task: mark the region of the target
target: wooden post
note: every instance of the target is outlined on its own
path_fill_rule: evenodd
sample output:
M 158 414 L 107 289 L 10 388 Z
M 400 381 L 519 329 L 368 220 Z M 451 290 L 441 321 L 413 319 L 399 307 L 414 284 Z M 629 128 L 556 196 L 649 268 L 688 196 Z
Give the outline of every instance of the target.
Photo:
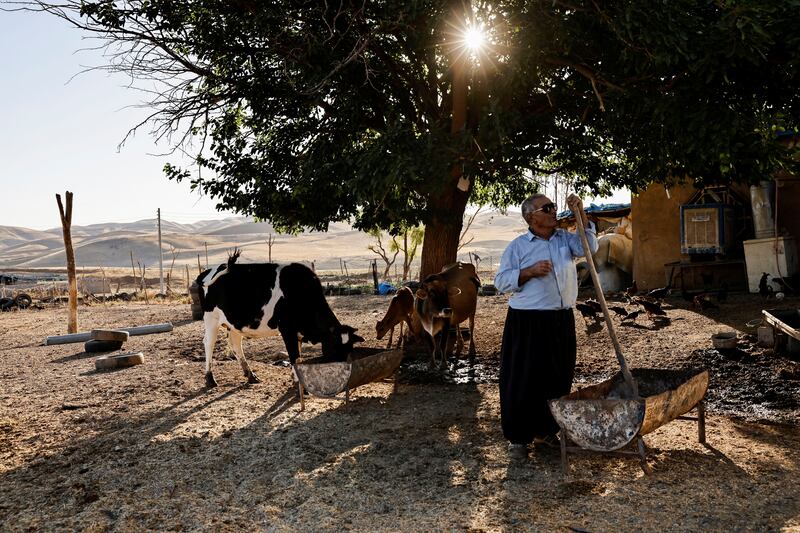
M 703 399 L 698 403 L 697 407 L 698 417 L 697 415 L 698 423 L 698 442 L 704 444 L 706 443 L 705 420 L 705 404 Z
M 136 285 L 136 277 L 137 279 L 136 270 L 134 264 L 133 254 L 131 249 L 130 254 L 131 263 L 132 271 L 132 282 L 134 289 Z
M 268 242 L 267 240 L 268 248 L 268 262 L 272 264 L 272 255 L 271 253 L 272 247 L 275 241 L 273 234 L 270 233 L 268 236 Z
M 102 278 L 102 284 L 103 300 L 104 306 L 107 306 L 106 285 L 106 278 L 104 268 L 101 268 Z M 109 285 L 109 291 L 108 291 L 110 294 L 110 287 Z
M 377 264 L 376 260 L 373 260 L 371 265 L 372 269 L 372 275 L 374 284 L 374 288 L 376 295 L 378 291 L 379 280 L 378 282 L 377 268 Z
M 76 333 L 78 329 L 77 318 L 77 284 L 75 268 L 75 259 L 73 246 L 71 236 L 71 225 L 73 201 L 73 193 L 66 190 L 66 209 L 64 208 L 60 195 L 56 194 L 57 202 L 60 214 L 67 265 L 69 292 L 68 333 Z
M 146 279 L 146 265 L 136 263 L 139 264 L 141 275 L 141 289 L 144 293 L 146 305 L 149 305 L 149 300 L 147 292 Z
M 191 281 L 188 268 L 188 265 L 185 265 L 186 275 L 186 280 L 187 294 L 189 294 L 189 290 L 191 285 Z
M 157 223 L 158 235 L 159 257 L 159 294 L 163 295 L 165 294 L 164 285 L 163 260 L 162 236 L 161 229 L 161 222 L 160 207 L 157 210 Z
M 202 273 L 202 270 L 200 260 L 200 255 L 198 252 L 197 257 L 197 262 L 198 270 L 198 274 Z

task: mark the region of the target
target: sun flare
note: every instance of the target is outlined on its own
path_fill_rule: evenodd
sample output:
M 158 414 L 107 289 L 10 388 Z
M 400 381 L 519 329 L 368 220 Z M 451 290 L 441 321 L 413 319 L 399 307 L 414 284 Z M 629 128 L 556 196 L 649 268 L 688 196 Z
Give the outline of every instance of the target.
M 464 34 L 464 43 L 471 51 L 478 51 L 485 45 L 485 37 L 481 27 L 468 27 Z

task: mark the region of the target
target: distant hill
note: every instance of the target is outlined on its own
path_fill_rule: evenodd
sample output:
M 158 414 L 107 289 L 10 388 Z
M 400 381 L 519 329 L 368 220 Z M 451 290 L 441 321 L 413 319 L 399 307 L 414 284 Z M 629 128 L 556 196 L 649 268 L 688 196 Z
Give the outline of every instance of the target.
M 16 244 L 22 244 L 37 240 L 51 238 L 56 236 L 61 238 L 61 230 L 53 234 L 53 230 L 43 231 L 25 228 L 8 226 L 0 226 L 0 250 L 5 246 L 10 246 Z
M 176 266 L 186 264 L 205 267 L 207 256 L 209 266 L 223 262 L 234 248 L 242 249 L 242 262 L 264 262 L 269 258 L 268 235 L 273 234 L 272 260 L 279 262 L 296 261 L 313 262 L 321 269 L 340 269 L 345 264 L 354 269 L 366 269 L 370 261 L 378 257 L 366 248 L 375 242 L 373 238 L 344 223 L 331 224 L 328 232 L 305 232 L 298 235 L 278 235 L 269 222 L 254 222 L 244 217 L 230 217 L 225 219 L 201 221 L 191 224 L 181 224 L 162 219 L 162 243 L 165 268 L 175 259 Z M 130 267 L 132 253 L 135 261 L 147 265 L 148 271 L 158 267 L 157 223 L 154 218 L 127 223 L 105 223 L 71 227 L 77 264 L 83 267 Z M 65 262 L 61 227 L 43 231 L 0 225 L 0 270 L 12 268 L 64 268 Z M 479 213 L 467 233 L 474 240 L 459 252 L 459 259 L 466 260 L 468 251 L 476 252 L 485 262 L 491 256 L 496 264 L 506 244 L 526 228 L 518 212 L 505 215 L 495 211 Z

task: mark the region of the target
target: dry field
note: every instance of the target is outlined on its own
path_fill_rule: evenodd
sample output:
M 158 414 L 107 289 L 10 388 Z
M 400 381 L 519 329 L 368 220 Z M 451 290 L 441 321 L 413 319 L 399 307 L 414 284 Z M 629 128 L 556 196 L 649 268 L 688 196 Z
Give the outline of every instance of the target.
M 557 450 L 537 450 L 526 463 L 510 463 L 499 427 L 497 357 L 507 301 L 504 295 L 479 299 L 476 360 L 459 359 L 449 378 L 427 371 L 425 358 L 410 354 L 400 369 L 398 390 L 386 382 L 357 388 L 347 406 L 341 401 L 310 398 L 303 413 L 288 368 L 280 364 L 283 347 L 278 338 L 246 342 L 245 349 L 263 383 L 246 386 L 237 361 L 222 354 L 221 340 L 214 370 L 220 387 L 204 389 L 201 323 L 190 321 L 188 304 L 173 302 L 118 302 L 80 307 L 80 330 L 121 327 L 172 321 L 176 328 L 171 333 L 132 337 L 125 349 L 145 352 L 145 365 L 99 373 L 81 344 L 39 346 L 45 336 L 64 333 L 67 311 L 59 306 L 0 314 L 0 531 L 136 531 L 148 529 L 232 531 L 336 530 L 727 531 L 800 530 L 800 373 L 797 361 L 754 346 L 746 336 L 735 351 L 723 355 L 710 348 L 709 335 L 729 327 L 749 335 L 745 322 L 759 316 L 762 303 L 757 297 L 734 293 L 719 311 L 699 315 L 678 298 L 669 300 L 669 323 L 654 325 L 641 317 L 636 325 L 617 328 L 631 367 L 707 367 L 712 371 L 706 446 L 697 443 L 694 423 L 674 420 L 646 437 L 654 476 L 644 476 L 636 460 L 592 456 L 573 458 L 570 476 L 562 476 Z M 578 383 L 594 383 L 616 371 L 611 343 L 601 327 L 586 328 L 578 316 Z M 357 327 L 373 348 L 384 344 L 374 339 L 374 322 L 389 302 L 385 296 L 329 297 L 341 321 Z M 800 297 L 783 302 L 796 308 Z

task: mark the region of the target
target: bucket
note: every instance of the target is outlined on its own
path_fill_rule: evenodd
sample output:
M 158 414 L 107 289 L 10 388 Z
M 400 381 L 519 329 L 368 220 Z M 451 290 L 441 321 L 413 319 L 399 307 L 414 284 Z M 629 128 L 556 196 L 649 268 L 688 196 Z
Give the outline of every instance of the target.
M 773 207 L 775 194 L 773 181 L 762 181 L 757 185 L 751 185 L 750 190 L 751 202 L 753 217 L 753 221 L 756 239 L 775 237 Z

